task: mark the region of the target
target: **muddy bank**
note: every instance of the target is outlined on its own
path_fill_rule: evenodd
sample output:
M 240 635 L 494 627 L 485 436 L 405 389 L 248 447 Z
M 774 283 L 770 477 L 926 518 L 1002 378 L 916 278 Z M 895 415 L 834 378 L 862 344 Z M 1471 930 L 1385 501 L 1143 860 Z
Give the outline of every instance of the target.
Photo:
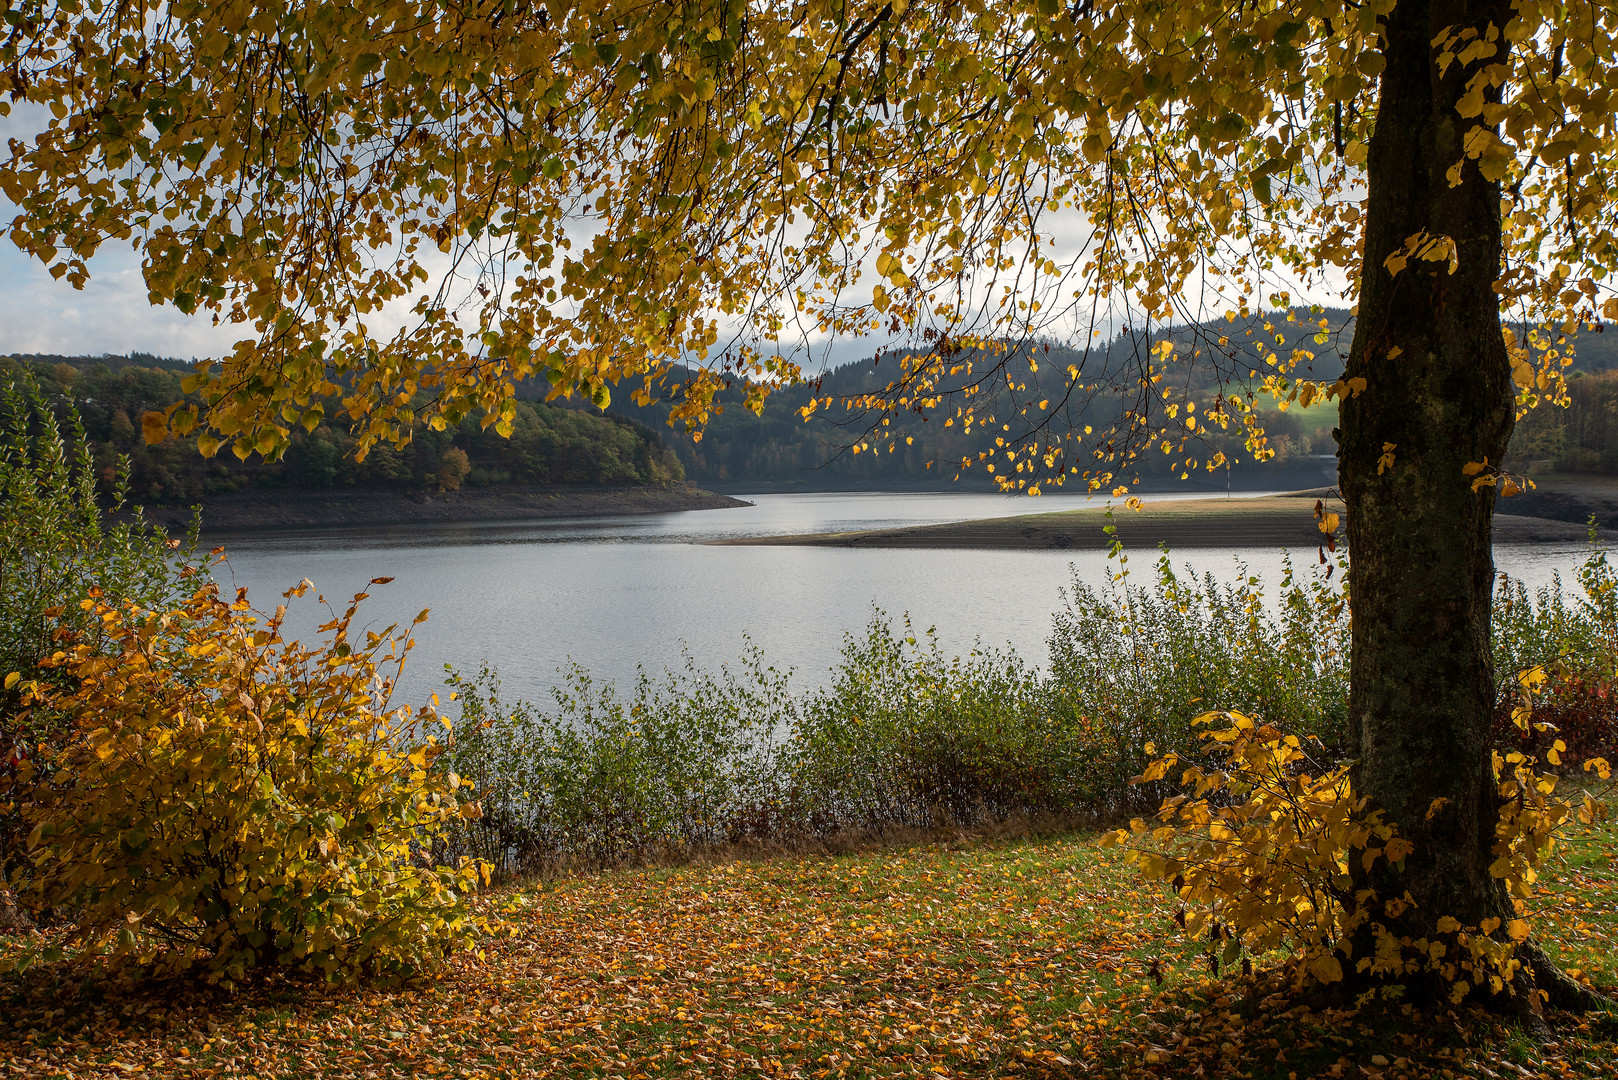
M 298 527 L 390 525 L 425 523 L 517 520 L 628 514 L 645 514 L 747 506 L 745 501 L 688 486 L 654 487 L 583 487 L 557 486 L 465 490 L 443 493 L 354 490 L 314 492 L 240 492 L 210 498 L 202 507 L 202 526 L 206 533 Z M 148 519 L 171 529 L 185 529 L 191 520 L 190 508 L 161 506 L 144 508 Z
M 1221 498 L 1152 502 L 1148 498 L 1139 512 L 1116 505 L 1111 520 L 1118 538 L 1126 548 L 1154 548 L 1163 543 L 1171 549 L 1202 548 L 1268 548 L 1318 545 L 1321 541 L 1314 514 L 1317 499 L 1341 516 L 1344 504 L 1323 488 L 1282 495 L 1252 498 Z M 1066 549 L 1106 549 L 1113 539 L 1104 530 L 1108 522 L 1105 505 L 1080 510 L 924 526 L 854 532 L 719 540 L 711 543 L 745 545 L 778 544 L 819 546 L 905 548 Z M 1495 541 L 1510 543 L 1575 543 L 1585 539 L 1586 529 L 1576 523 L 1512 514 L 1495 515 Z
M 1593 517 L 1598 527 L 1618 531 L 1618 477 L 1571 474 L 1533 475 L 1535 487 L 1498 504 L 1499 508 L 1513 513 L 1585 524 Z

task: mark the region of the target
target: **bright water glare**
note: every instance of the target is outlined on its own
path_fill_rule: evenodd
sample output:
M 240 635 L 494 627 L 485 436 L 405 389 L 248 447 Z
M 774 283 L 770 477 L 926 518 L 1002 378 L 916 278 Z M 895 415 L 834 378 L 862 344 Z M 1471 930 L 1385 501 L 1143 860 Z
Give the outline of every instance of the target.
M 710 670 L 740 657 L 748 638 L 778 667 L 795 669 L 799 685 L 819 684 L 836 660 L 846 634 L 861 633 L 878 609 L 897 623 L 907 612 L 918 630 L 934 626 L 946 651 L 1008 645 L 1032 663 L 1043 663 L 1052 614 L 1061 606 L 1060 590 L 1074 578 L 1099 586 L 1115 567 L 1101 551 L 994 551 L 707 545 L 712 539 L 895 527 L 1098 506 L 1073 493 L 1030 499 L 967 493 L 811 493 L 744 496 L 750 507 L 662 514 L 530 521 L 285 531 L 222 537 L 230 558 L 221 580 L 247 586 L 257 608 L 271 610 L 282 591 L 306 577 L 338 609 L 373 577 L 393 577 L 392 583 L 371 588 L 360 621 L 376 630 L 430 608 L 395 701 L 419 704 L 442 685 L 445 663 L 473 673 L 483 660 L 498 668 L 507 693 L 538 701 L 563 680 L 559 670 L 571 659 L 600 679 L 628 683 L 640 664 L 654 672 L 683 665 L 686 654 Z M 1579 545 L 1498 545 L 1497 566 L 1535 587 L 1569 571 L 1585 554 Z M 1231 579 L 1243 567 L 1274 583 L 1287 551 L 1216 549 L 1176 550 L 1174 563 Z M 324 616 L 310 597 L 293 605 L 289 625 L 308 641 Z M 1149 572 L 1156 553 L 1135 550 L 1130 567 Z M 1299 567 L 1318 559 L 1313 547 L 1289 552 Z

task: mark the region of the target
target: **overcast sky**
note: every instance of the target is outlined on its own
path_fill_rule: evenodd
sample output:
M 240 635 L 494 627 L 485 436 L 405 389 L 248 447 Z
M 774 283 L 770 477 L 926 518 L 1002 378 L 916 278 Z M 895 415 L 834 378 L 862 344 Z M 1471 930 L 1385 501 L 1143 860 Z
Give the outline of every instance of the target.
M 212 325 L 212 315 L 189 317 L 171 306 L 154 307 L 148 302 L 138 256 L 125 241 L 108 243 L 90 264 L 91 279 L 82 291 L 51 277 L 42 263 L 25 256 L 0 232 L 0 353 L 87 355 L 146 353 L 186 360 L 206 359 L 228 353 L 245 328 Z M 828 340 L 817 334 L 806 355 L 801 346 L 792 354 L 807 374 L 872 356 L 877 348 L 895 343 L 861 339 Z M 1081 217 L 1069 209 L 1045 218 L 1041 231 L 1049 230 L 1059 240 L 1057 259 L 1073 256 L 1090 233 Z M 373 332 L 387 334 L 408 317 L 408 303 L 395 303 L 397 315 L 370 319 Z M 20 112 L 0 120 L 0 145 L 9 136 L 31 136 Z M 0 196 L 0 226 L 10 222 L 16 211 L 13 205 Z M 1087 325 L 1065 327 L 1068 334 L 1080 340 L 1090 337 Z M 1114 326 L 1104 317 L 1097 327 L 1110 337 Z M 1330 288 L 1321 299 L 1330 304 L 1338 299 Z M 1221 300 L 1206 315 L 1216 314 L 1226 305 Z M 1120 311 L 1119 326 L 1134 321 Z
M 137 258 L 129 249 L 108 249 L 91 263 L 91 281 L 80 291 L 62 281 L 53 280 L 43 264 L 22 254 L 9 240 L 0 240 L 0 353 L 47 353 L 67 355 L 96 355 L 141 352 L 183 359 L 201 358 L 227 351 L 237 336 L 225 328 L 214 328 L 209 318 L 192 318 L 171 307 L 155 308 L 148 301 Z M 8 221 L 15 211 L 6 205 L 0 211 Z
M 41 262 L 25 256 L 0 232 L 0 354 L 120 355 L 137 352 L 188 360 L 216 357 L 229 352 L 245 327 L 213 326 L 211 314 L 192 318 L 169 306 L 154 307 L 148 302 L 138 256 L 126 242 L 109 242 L 90 263 L 91 278 L 82 291 L 51 277 Z M 887 341 L 856 339 L 831 340 L 815 334 L 806 353 L 801 345 L 791 353 L 807 374 L 869 357 Z M 9 116 L 0 118 L 0 147 L 11 137 L 30 139 L 47 117 L 38 107 L 17 109 Z M 408 303 L 397 304 L 396 316 L 368 319 L 374 333 L 385 334 L 408 318 Z M 1046 224 L 1061 233 L 1087 233 L 1077 216 L 1065 212 Z M 0 226 L 7 225 L 17 212 L 14 205 L 0 196 Z
M 126 244 L 107 244 L 91 263 L 91 279 L 82 291 L 53 279 L 41 263 L 24 255 L 0 233 L 0 354 L 120 355 L 137 352 L 186 360 L 206 359 L 227 353 L 245 328 L 213 325 L 211 316 L 187 316 L 171 306 L 153 307 L 148 301 L 137 255 Z M 870 357 L 879 348 L 893 343 L 861 339 L 828 340 L 821 336 L 805 354 L 800 347 L 793 355 L 807 374 Z M 16 209 L 0 198 L 0 222 L 9 222 Z M 1329 304 L 1342 302 L 1330 289 L 1317 299 Z M 1106 337 L 1112 328 L 1104 319 L 1100 325 Z M 391 331 L 373 320 L 373 331 Z M 1314 299 L 1298 295 L 1299 303 Z
M 7 239 L 0 235 L 0 354 L 119 355 L 137 352 L 185 360 L 204 359 L 228 352 L 243 328 L 212 325 L 210 316 L 188 317 L 171 306 L 153 307 L 148 301 L 137 255 L 126 248 L 107 247 L 91 263 L 91 279 L 82 291 L 53 279 L 41 263 L 24 255 Z M 859 340 L 820 341 L 809 358 L 799 357 L 806 370 L 818 370 L 823 363 L 835 366 L 871 356 L 876 343 Z M 0 199 L 0 221 L 9 221 L 16 211 Z

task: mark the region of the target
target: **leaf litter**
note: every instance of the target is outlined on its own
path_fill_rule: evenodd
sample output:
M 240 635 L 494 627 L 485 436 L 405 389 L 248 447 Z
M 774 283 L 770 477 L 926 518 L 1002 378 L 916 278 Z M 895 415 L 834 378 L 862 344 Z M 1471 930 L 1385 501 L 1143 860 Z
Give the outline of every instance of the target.
M 1555 1042 L 1542 1045 L 1480 1013 L 1423 1014 L 1395 1006 L 1310 1010 L 1281 990 L 1273 967 L 1215 977 L 1199 948 L 1175 938 L 1173 898 L 1144 883 L 1089 835 L 1011 842 L 960 842 L 862 854 L 619 871 L 500 890 L 484 900 L 491 932 L 432 981 L 389 988 L 324 986 L 304 980 L 271 980 L 226 994 L 189 983 L 137 980 L 90 957 L 0 982 L 0 1062 L 7 1077 L 355 1077 L 577 1078 L 742 1077 L 1276 1077 L 1618 1077 L 1618 1019 L 1560 1017 Z M 1612 933 L 1618 925 L 1617 836 L 1609 830 L 1568 845 L 1542 882 L 1538 932 L 1558 961 L 1600 987 L 1613 985 Z

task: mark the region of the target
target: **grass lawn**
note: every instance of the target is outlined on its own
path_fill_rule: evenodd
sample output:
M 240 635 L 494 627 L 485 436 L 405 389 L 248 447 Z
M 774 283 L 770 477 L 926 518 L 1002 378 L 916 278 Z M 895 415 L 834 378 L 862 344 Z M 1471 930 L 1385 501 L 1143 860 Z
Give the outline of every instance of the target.
M 459 957 L 438 979 L 398 989 L 319 989 L 304 983 L 272 983 L 225 995 L 174 984 L 121 986 L 84 965 L 0 981 L 0 1074 L 9 1077 L 623 1077 L 1099 1076 L 1412 1077 L 1618 1076 L 1618 1019 L 1555 1017 L 1558 1041 L 1546 1047 L 1474 1015 L 1419 1016 L 1405 1010 L 1306 1012 L 1267 992 L 1265 975 L 1214 980 L 1202 955 L 1175 939 L 1170 900 L 1138 883 L 1116 852 L 1099 850 L 1091 835 L 1030 841 L 961 843 L 867 854 L 617 872 L 538 885 L 493 897 L 500 920 L 479 954 Z M 1604 988 L 1618 984 L 1613 936 L 1618 930 L 1618 830 L 1567 844 L 1545 876 L 1536 931 L 1565 965 Z

